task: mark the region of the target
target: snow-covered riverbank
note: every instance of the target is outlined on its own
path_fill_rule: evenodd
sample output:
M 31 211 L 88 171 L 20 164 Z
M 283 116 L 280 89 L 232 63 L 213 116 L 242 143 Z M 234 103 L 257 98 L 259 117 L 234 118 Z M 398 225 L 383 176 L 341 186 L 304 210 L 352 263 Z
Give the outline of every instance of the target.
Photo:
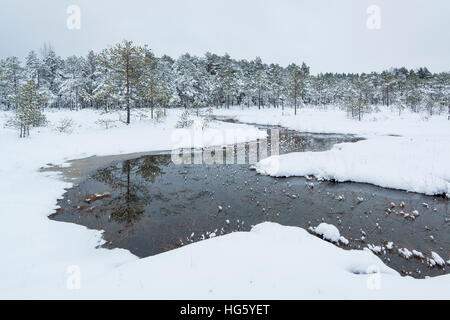
M 96 248 L 101 242 L 101 232 L 87 229 L 82 226 L 51 221 L 46 217 L 55 210 L 56 201 L 71 184 L 61 181 L 55 173 L 38 172 L 39 168 L 48 164 L 63 165 L 66 160 L 91 156 L 169 149 L 173 146 L 170 137 L 180 112 L 171 110 L 165 123 L 155 124 L 146 119 L 135 119 L 130 127 L 120 124 L 108 131 L 96 124 L 99 113 L 88 110 L 78 112 L 61 111 L 46 114 L 51 123 L 56 123 L 68 116 L 75 121 L 73 134 L 60 134 L 50 127 L 33 131 L 30 138 L 20 140 L 14 130 L 2 128 L 8 113 L 0 113 L 0 148 L 2 152 L 0 159 L 0 217 L 4 227 L 0 235 L 2 262 L 0 266 L 0 298 L 245 298 L 249 299 L 312 298 L 372 298 L 376 299 L 397 298 L 450 299 L 450 276 L 421 280 L 403 278 L 387 267 L 373 254 L 367 251 L 346 251 L 311 235 L 301 228 L 266 223 L 255 227 L 252 232 L 232 234 L 200 242 L 156 256 L 139 260 L 127 251 L 118 249 L 111 250 Z M 232 128 L 250 128 L 242 125 L 215 123 L 214 128 L 221 130 Z M 254 136 L 249 138 L 256 138 L 259 133 L 254 129 Z M 258 113 L 251 122 L 261 118 Z
M 426 117 L 422 114 L 405 113 L 399 117 L 397 113 L 386 110 L 369 115 L 361 122 L 346 118 L 345 112 L 336 110 L 320 111 L 309 109 L 301 109 L 296 117 L 291 110 L 267 109 L 259 112 L 257 117 L 251 117 L 255 110 L 236 109 L 218 112 L 223 115 L 227 114 L 241 121 L 263 124 L 281 125 L 299 131 L 321 133 L 347 133 L 365 136 L 367 140 L 354 143 L 336 145 L 331 151 L 312 153 L 296 153 L 268 158 L 257 164 L 257 172 L 274 176 L 298 176 L 313 175 L 320 179 L 369 183 L 383 187 L 434 195 L 450 194 L 450 124 L 445 115 L 441 116 Z

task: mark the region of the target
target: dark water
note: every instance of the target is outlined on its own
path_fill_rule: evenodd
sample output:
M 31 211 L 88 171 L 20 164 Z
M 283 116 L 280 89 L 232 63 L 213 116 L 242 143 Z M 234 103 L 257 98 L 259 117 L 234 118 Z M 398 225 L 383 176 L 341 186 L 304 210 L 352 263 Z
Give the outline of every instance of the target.
M 444 268 L 429 268 L 424 260 L 413 258 L 407 260 L 398 255 L 398 248 L 416 249 L 428 257 L 433 250 L 446 260 L 450 259 L 450 222 L 449 201 L 445 199 L 386 189 L 365 184 L 321 182 L 300 177 L 276 178 L 258 175 L 248 164 L 238 165 L 177 165 L 172 162 L 170 155 L 157 155 L 116 162 L 91 174 L 86 180 L 68 191 L 58 204 L 62 208 L 49 217 L 54 220 L 77 223 L 91 228 L 104 230 L 105 248 L 125 248 L 140 257 L 154 255 L 193 242 L 208 238 L 213 234 L 220 235 L 235 231 L 249 231 L 251 226 L 266 221 L 306 228 L 324 222 L 334 224 L 351 243 L 346 248 L 363 248 L 369 244 L 384 245 L 391 240 L 394 244 L 394 250 L 379 255 L 388 265 L 399 271 L 417 277 L 432 276 L 448 273 Z M 281 129 L 280 136 L 280 153 L 299 151 L 317 151 L 330 149 L 336 143 L 358 141 L 355 136 L 307 134 Z M 395 213 L 401 210 L 408 213 L 418 209 L 420 215 L 413 221 Z M 398 204 L 391 214 L 386 214 L 391 202 Z M 402 200 L 405 204 L 404 208 L 398 208 Z M 422 203 L 428 203 L 427 209 Z

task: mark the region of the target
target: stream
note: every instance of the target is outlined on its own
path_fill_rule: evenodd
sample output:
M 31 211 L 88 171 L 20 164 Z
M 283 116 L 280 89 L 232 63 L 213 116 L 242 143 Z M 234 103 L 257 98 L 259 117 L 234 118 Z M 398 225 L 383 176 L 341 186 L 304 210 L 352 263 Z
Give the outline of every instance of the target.
M 114 159 L 90 171 L 57 202 L 59 209 L 49 217 L 53 220 L 74 223 L 93 229 L 104 230 L 105 248 L 125 248 L 140 257 L 146 257 L 170 250 L 187 244 L 236 231 L 249 231 L 253 225 L 266 221 L 305 228 L 325 222 L 335 225 L 349 241 L 349 245 L 338 245 L 346 249 L 361 249 L 369 245 L 384 246 L 393 241 L 393 248 L 377 254 L 386 264 L 404 275 L 410 275 L 417 278 L 447 274 L 448 268 L 430 267 L 425 260 L 415 257 L 407 259 L 398 254 L 398 248 L 421 251 L 428 258 L 433 250 L 445 260 L 450 259 L 450 215 L 448 199 L 388 189 L 360 183 L 337 183 L 304 177 L 276 178 L 258 175 L 249 164 L 221 164 L 205 165 L 172 163 L 170 154 L 138 155 L 131 159 Z M 279 127 L 257 125 L 262 130 L 278 129 L 280 133 L 280 154 L 295 152 L 328 150 L 338 143 L 360 141 L 359 137 L 351 135 L 302 133 Z M 400 210 L 406 212 L 420 211 L 420 215 L 414 221 L 395 213 Z M 259 145 L 260 141 L 241 144 L 247 151 L 251 143 Z

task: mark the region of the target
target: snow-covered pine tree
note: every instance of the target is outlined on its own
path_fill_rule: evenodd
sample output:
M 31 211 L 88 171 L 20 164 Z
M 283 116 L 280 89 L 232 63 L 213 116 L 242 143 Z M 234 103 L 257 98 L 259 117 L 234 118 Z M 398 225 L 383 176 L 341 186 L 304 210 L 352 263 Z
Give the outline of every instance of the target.
M 258 57 L 253 61 L 252 62 L 253 84 L 253 85 L 257 92 L 258 109 L 261 109 L 261 106 L 264 105 L 263 101 L 264 91 L 266 90 L 267 84 L 267 78 L 266 67 L 263 63 L 260 57 Z
M 96 102 L 95 97 L 95 91 L 101 84 L 102 77 L 100 68 L 98 55 L 97 55 L 91 50 L 88 54 L 85 59 L 85 63 L 83 65 L 83 70 L 82 77 L 84 78 L 82 82 L 83 87 L 84 99 L 87 104 L 91 107 L 93 107 L 95 102 Z
M 351 112 L 352 118 L 356 118 L 360 121 L 362 120 L 363 114 L 369 111 L 369 103 L 368 99 L 369 93 L 370 88 L 367 82 L 364 78 L 360 78 L 355 80 L 354 85 L 354 90 L 352 90 L 348 97 L 348 106 Z
M 39 90 L 33 79 L 21 86 L 15 99 L 17 103 L 17 107 L 15 110 L 14 118 L 10 120 L 9 124 L 19 129 L 21 138 L 29 136 L 30 132 L 30 126 L 35 126 L 33 127 L 44 125 L 46 121 L 45 115 L 41 111 L 42 105 L 46 103 L 47 98 Z
M 231 103 L 232 97 L 236 90 L 236 80 L 235 76 L 237 71 L 231 58 L 228 54 L 224 54 L 226 55 L 221 59 L 221 65 L 218 71 L 218 79 L 223 91 L 224 95 L 226 108 L 229 109 Z
M 144 104 L 150 106 L 151 112 L 151 119 L 154 119 L 154 110 L 160 100 L 164 99 L 163 95 L 166 93 L 164 90 L 162 81 L 160 81 L 158 69 L 158 60 L 151 51 L 147 48 L 145 48 L 143 62 L 142 71 L 140 75 L 139 88 L 139 97 L 143 100 Z
M 64 62 L 56 53 L 53 48 L 50 44 L 45 44 L 41 50 L 41 66 L 40 89 L 44 91 L 48 98 L 49 103 L 58 107 L 61 107 L 60 102 L 61 98 L 59 94 L 61 82 L 62 81 L 61 72 Z
M 82 57 L 70 56 L 65 60 L 61 75 L 61 84 L 59 89 L 58 96 L 63 97 L 63 101 L 59 101 L 69 106 L 70 110 L 78 110 L 82 102 L 83 97 L 87 96 L 85 89 L 86 88 L 85 83 L 86 78 L 83 75 L 83 71 L 85 67 L 85 61 Z
M 289 77 L 288 84 L 288 88 L 289 94 L 294 103 L 294 113 L 296 116 L 297 112 L 297 108 L 300 95 L 301 96 L 303 85 L 303 74 L 300 67 L 296 64 L 292 64 L 288 66 Z
M 18 58 L 13 56 L 6 58 L 2 65 L 3 65 L 2 70 L 2 77 L 5 82 L 5 94 L 7 99 L 8 107 L 9 109 L 13 104 L 16 109 L 17 107 L 17 103 L 14 98 L 18 95 L 22 79 L 23 81 L 24 70 Z
M 137 87 L 142 69 L 143 61 L 144 48 L 139 46 L 134 45 L 132 41 L 123 40 L 124 41 L 107 50 L 107 59 L 106 61 L 110 70 L 112 79 L 116 89 L 120 96 L 123 96 L 127 114 L 126 123 L 130 125 L 131 119 L 131 104 L 135 97 L 134 96 L 137 92 Z
M 275 108 L 276 108 L 282 96 L 284 84 L 283 73 L 283 68 L 277 64 L 270 64 L 267 74 L 268 80 L 268 91 L 270 99 L 269 104 L 271 100 Z
M 34 80 L 39 89 L 40 86 L 41 64 L 41 62 L 38 56 L 35 51 L 30 51 L 26 58 L 25 69 L 26 78 L 29 80 Z

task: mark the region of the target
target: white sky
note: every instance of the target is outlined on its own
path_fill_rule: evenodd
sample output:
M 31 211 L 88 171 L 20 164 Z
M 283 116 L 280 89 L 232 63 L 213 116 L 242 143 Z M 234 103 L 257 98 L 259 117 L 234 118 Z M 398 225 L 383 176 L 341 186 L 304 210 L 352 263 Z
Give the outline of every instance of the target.
M 450 0 L 444 0 L 230 0 L 9 0 L 0 0 L 0 58 L 12 55 L 23 57 L 31 50 L 39 51 L 44 42 L 50 42 L 60 56 L 65 57 L 72 54 L 85 55 L 91 49 L 98 51 L 126 38 L 141 44 L 148 44 L 157 55 L 167 54 L 175 58 L 186 52 L 200 56 L 208 51 L 220 54 L 227 52 L 234 58 L 252 59 L 259 55 L 265 62 L 286 65 L 292 62 L 300 63 L 304 61 L 311 66 L 312 73 L 325 72 L 357 72 L 380 71 L 387 68 L 405 66 L 410 69 L 426 65 L 433 72 L 450 71 Z M 66 26 L 66 8 L 73 3 L 81 8 L 81 30 L 69 30 Z M 381 30 L 371 30 L 367 28 L 367 7 L 374 4 L 381 8 Z

